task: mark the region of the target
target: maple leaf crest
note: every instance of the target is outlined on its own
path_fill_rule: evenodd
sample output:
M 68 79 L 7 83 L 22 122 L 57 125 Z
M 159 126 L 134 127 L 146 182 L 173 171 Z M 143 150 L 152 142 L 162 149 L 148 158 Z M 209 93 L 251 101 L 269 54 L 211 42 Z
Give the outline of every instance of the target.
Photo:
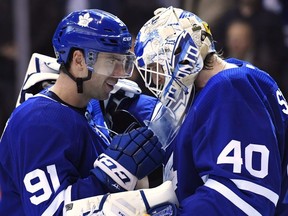
M 84 14 L 83 16 L 81 15 L 79 16 L 79 20 L 78 24 L 82 26 L 87 27 L 89 23 L 94 19 L 92 18 L 91 18 L 89 13 Z

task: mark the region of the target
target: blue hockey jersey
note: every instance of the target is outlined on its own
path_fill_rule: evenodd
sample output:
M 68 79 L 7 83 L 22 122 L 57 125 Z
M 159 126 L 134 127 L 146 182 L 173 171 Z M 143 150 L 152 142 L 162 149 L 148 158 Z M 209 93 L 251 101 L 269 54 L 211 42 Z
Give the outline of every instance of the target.
M 288 105 L 277 85 L 268 74 L 247 63 L 234 59 L 227 59 L 228 62 L 235 64 L 239 67 L 225 70 L 212 77 L 204 88 L 196 93 L 195 99 L 177 136 L 167 150 L 164 174 L 164 180 L 172 180 L 180 203 L 179 215 L 186 215 L 288 215 L 288 199 L 287 195 L 288 181 L 287 173 L 288 159 Z
M 102 153 L 107 146 L 107 144 L 87 123 L 84 113 L 80 110 L 71 108 L 64 104 L 60 103 L 45 95 L 41 94 L 31 98 L 15 109 L 8 122 L 0 143 L 0 185 L 2 193 L 0 200 L 0 215 L 61 215 L 64 202 L 82 198 L 106 193 L 95 177 L 89 173 L 97 156 Z
M 15 109 L 9 120 L 0 142 L 0 215 L 61 215 L 65 202 L 107 193 L 97 180 L 94 175 L 90 175 L 89 171 L 93 168 L 93 164 L 98 155 L 102 153 L 110 143 L 110 136 L 105 123 L 103 114 L 98 100 L 91 100 L 85 110 L 77 109 L 66 105 L 55 100 L 46 94 L 46 90 L 41 93 L 31 98 Z M 143 95 L 139 95 L 139 97 L 133 99 L 126 109 L 142 123 L 145 119 L 150 119 L 157 99 Z

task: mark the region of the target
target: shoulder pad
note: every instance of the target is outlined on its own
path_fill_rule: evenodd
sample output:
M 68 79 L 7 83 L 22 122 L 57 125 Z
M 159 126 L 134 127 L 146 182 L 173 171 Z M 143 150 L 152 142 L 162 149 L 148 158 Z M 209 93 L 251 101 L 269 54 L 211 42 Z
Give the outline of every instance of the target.
M 22 86 L 20 90 L 16 104 L 16 107 L 26 100 L 30 97 L 40 92 L 44 88 L 39 85 L 45 81 L 56 81 L 59 75 L 59 70 L 60 64 L 58 64 L 56 58 L 51 57 L 44 55 L 36 53 L 33 53 L 30 59 L 30 60 Z
M 59 70 L 60 66 L 57 62 L 56 58 L 51 57 L 44 55 L 36 53 L 33 53 L 30 60 L 26 73 L 22 89 L 25 90 L 29 88 L 35 84 L 39 82 L 52 79 L 55 80 L 58 78 L 59 74 Z

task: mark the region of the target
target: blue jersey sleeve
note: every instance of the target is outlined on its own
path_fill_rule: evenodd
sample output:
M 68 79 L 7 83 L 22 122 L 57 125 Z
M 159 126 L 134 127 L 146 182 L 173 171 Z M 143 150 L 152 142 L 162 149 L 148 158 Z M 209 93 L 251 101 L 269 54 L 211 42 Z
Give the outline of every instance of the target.
M 274 215 L 276 211 L 281 211 L 275 205 L 284 202 L 284 195 L 287 191 L 287 153 L 287 104 L 276 84 L 267 74 L 260 73 L 253 68 L 240 68 L 222 72 L 210 80 L 205 88 L 198 94 L 190 111 L 173 145 L 173 170 L 165 174 L 176 177 L 177 194 L 180 201 L 180 215 L 206 215 L 209 211 L 209 215 Z
M 43 98 L 33 98 L 26 102 L 15 111 L 10 119 L 1 141 L 0 155 L 1 159 L 0 168 L 0 182 L 2 193 L 0 204 L 0 215 L 62 215 L 64 203 L 73 200 L 106 193 L 103 188 L 93 175 L 88 172 L 93 168 L 93 164 L 98 155 L 104 151 L 106 144 L 89 126 L 85 117 L 77 111 L 57 102 L 51 102 L 51 99 Z
M 135 98 L 127 109 L 133 115 L 134 115 L 137 120 L 144 124 L 144 123 L 147 119 L 148 121 L 151 120 L 153 112 L 157 103 L 159 103 L 159 100 L 155 97 L 150 96 L 142 94 L 138 96 L 140 97 Z

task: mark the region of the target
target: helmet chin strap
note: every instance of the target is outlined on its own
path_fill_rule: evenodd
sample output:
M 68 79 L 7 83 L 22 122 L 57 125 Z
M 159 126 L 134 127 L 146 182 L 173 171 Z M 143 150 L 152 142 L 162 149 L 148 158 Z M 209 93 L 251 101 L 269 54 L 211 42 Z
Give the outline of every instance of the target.
M 69 76 L 72 80 L 76 82 L 77 88 L 77 92 L 79 93 L 83 93 L 83 82 L 91 79 L 92 73 L 92 71 L 88 69 L 88 73 L 87 77 L 75 77 L 68 71 L 64 65 L 65 64 L 61 64 L 61 65 L 60 69 Z

